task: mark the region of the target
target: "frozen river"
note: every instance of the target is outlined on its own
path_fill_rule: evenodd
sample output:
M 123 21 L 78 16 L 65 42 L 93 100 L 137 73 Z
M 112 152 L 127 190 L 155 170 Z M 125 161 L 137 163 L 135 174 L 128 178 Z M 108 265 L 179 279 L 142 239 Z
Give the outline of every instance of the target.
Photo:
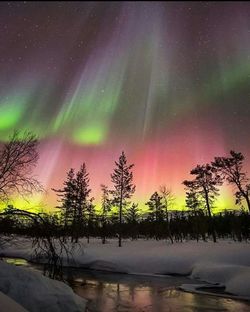
M 131 312 L 179 312 L 218 311 L 245 312 L 250 311 L 250 304 L 245 302 L 213 296 L 189 293 L 178 290 L 178 288 L 181 284 L 194 283 L 194 281 L 185 277 L 156 277 L 119 274 L 74 270 L 68 275 L 68 279 L 72 287 L 77 294 L 89 300 L 88 309 L 92 312 Z
M 215 311 L 246 312 L 250 312 L 250 303 L 231 299 L 200 294 L 194 294 L 185 292 L 178 289 L 181 284 L 197 284 L 197 281 L 192 280 L 187 277 L 152 276 L 132 275 L 108 273 L 79 269 L 65 269 L 65 277 L 70 285 L 78 295 L 89 300 L 87 308 L 89 312 L 185 312 L 210 312 Z M 18 265 L 31 266 L 25 260 L 19 259 L 9 259 L 6 261 Z

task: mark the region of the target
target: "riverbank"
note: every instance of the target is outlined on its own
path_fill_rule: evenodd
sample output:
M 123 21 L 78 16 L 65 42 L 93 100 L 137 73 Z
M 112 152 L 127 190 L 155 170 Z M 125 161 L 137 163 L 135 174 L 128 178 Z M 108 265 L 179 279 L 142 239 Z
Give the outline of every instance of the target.
M 125 311 L 130 312 L 139 312 L 143 311 L 152 312 L 160 312 L 173 311 L 177 312 L 190 311 L 194 311 L 233 312 L 237 311 L 246 312 L 250 311 L 250 303 L 245 301 L 235 300 L 229 297 L 225 298 L 225 294 L 222 289 L 214 286 L 213 287 L 215 292 L 213 296 L 209 293 L 203 291 L 198 294 L 194 290 L 194 286 L 204 288 L 213 286 L 196 281 L 187 277 L 181 276 L 177 276 L 133 274 L 123 274 L 93 270 L 89 270 L 78 268 L 64 268 L 64 277 L 67 282 L 72 288 L 76 294 L 87 300 L 86 311 L 95 312 Z M 43 270 L 43 266 L 27 262 L 26 260 L 14 258 L 5 258 L 4 261 L 20 266 L 24 266 L 30 270 Z M 180 291 L 181 285 L 187 286 L 192 290 L 187 292 Z M 205 290 L 210 292 L 211 288 Z
M 104 271 L 115 272 L 120 272 L 134 274 L 174 274 L 189 275 L 193 278 L 219 284 L 225 287 L 225 291 L 232 294 L 250 299 L 250 247 L 249 243 L 241 243 L 229 241 L 219 241 L 218 243 L 206 242 L 187 242 L 171 244 L 164 241 L 143 240 L 133 241 L 124 241 L 122 248 L 117 247 L 117 240 L 109 240 L 107 244 L 103 245 L 100 240 L 95 239 L 91 239 L 89 245 L 83 239 L 79 248 L 75 250 L 74 259 L 71 263 L 64 263 L 66 265 Z M 22 238 L 17 238 L 13 249 L 13 244 L 6 245 L 2 252 L 3 256 L 20 257 L 30 260 L 32 252 L 30 240 Z
M 33 271 L 29 269 L 19 267 L 0 261 L 0 311 L 21 312 L 29 311 L 36 312 L 44 311 L 49 312 L 82 312 L 85 310 L 86 302 L 87 301 L 75 294 L 71 288 L 65 284 L 65 283 L 50 279 L 42 275 L 41 273 Z

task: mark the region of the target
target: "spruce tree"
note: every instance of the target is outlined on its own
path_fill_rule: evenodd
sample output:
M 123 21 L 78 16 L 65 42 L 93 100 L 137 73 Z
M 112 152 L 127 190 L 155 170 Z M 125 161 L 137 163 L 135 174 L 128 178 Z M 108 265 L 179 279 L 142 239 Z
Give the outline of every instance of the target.
M 162 238 L 164 231 L 165 226 L 164 217 L 164 206 L 162 202 L 162 196 L 159 195 L 158 192 L 154 192 L 147 203 L 146 204 L 149 208 L 149 219 L 153 224 L 154 233 L 157 240 L 161 238 Z
M 61 189 L 51 189 L 56 192 L 59 198 L 60 206 L 56 206 L 62 209 L 63 213 L 64 225 L 66 229 L 70 230 L 71 238 L 72 242 L 78 242 L 79 237 L 83 230 L 85 224 L 86 224 L 90 214 L 90 208 L 92 204 L 93 198 L 90 198 L 90 194 L 91 190 L 89 186 L 89 175 L 87 172 L 85 163 L 83 163 L 77 173 L 72 168 L 68 171 L 66 179 L 63 184 L 65 186 Z
M 90 190 L 89 183 L 89 173 L 87 172 L 85 163 L 83 163 L 80 168 L 76 175 L 75 181 L 76 187 L 76 207 L 74 215 L 73 224 L 73 230 L 76 243 L 77 242 L 80 234 L 82 231 L 85 223 L 87 225 L 88 233 L 89 231 L 89 222 L 90 210 L 92 214 L 92 204 L 93 198 L 90 198 L 91 188 Z M 89 232 L 87 236 L 89 237 Z
M 132 203 L 131 207 L 127 209 L 126 217 L 126 221 L 129 223 L 134 224 L 138 223 L 139 219 L 139 213 L 138 204 Z
M 130 208 L 127 209 L 126 216 L 125 216 L 127 224 L 128 224 L 129 228 L 129 232 L 133 240 L 138 238 L 138 226 L 140 215 L 139 211 L 138 204 L 133 203 Z
M 161 222 L 164 220 L 164 206 L 162 202 L 162 196 L 159 195 L 158 192 L 154 192 L 147 203 L 146 204 L 149 208 L 149 214 L 150 218 L 152 221 Z
M 193 214 L 194 226 L 194 230 L 197 242 L 198 242 L 199 238 L 199 232 L 198 217 L 200 214 L 199 208 L 201 203 L 200 202 L 199 198 L 198 200 L 198 195 L 194 189 L 192 189 L 191 184 L 189 188 L 187 188 L 186 195 L 186 206 L 191 210 Z
M 75 172 L 73 168 L 71 168 L 67 173 L 66 179 L 63 183 L 63 188 L 61 189 L 51 189 L 56 193 L 59 198 L 58 201 L 61 204 L 56 207 L 56 208 L 60 208 L 62 211 L 62 218 L 64 225 L 65 230 L 67 230 L 70 225 L 71 227 L 72 223 L 75 209 L 76 205 L 76 189 L 75 176 Z
M 131 197 L 135 191 L 135 186 L 133 183 L 133 174 L 132 169 L 135 165 L 133 164 L 128 165 L 126 157 L 123 151 L 119 158 L 118 162 L 115 162 L 115 168 L 111 176 L 111 180 L 114 186 L 114 190 L 110 191 L 113 197 L 113 201 L 114 205 L 118 207 L 119 213 L 119 223 L 118 244 L 121 248 L 122 229 L 123 215 L 123 210 L 127 207 L 128 201 Z

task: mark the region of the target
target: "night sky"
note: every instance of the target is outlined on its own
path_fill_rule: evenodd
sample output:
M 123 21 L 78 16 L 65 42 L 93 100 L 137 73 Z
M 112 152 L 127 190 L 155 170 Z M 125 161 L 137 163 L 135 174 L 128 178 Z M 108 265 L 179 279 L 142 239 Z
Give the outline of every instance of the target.
M 184 191 L 181 182 L 188 177 L 189 172 L 196 164 L 210 161 L 214 156 L 227 154 L 230 149 L 241 150 L 246 157 L 246 168 L 250 168 L 250 2 L 244 2 L 5 2 L 0 4 L 0 141 L 5 141 L 13 129 L 29 129 L 40 137 L 40 159 L 36 173 L 49 191 L 43 198 L 52 207 L 55 201 L 51 187 L 60 187 L 67 170 L 72 166 L 77 167 L 85 161 L 89 171 L 94 196 L 98 198 L 101 182 L 110 185 L 110 173 L 114 166 L 114 162 L 124 149 L 130 162 L 135 162 L 135 180 L 137 188 L 134 200 L 142 203 L 162 184 L 166 184 L 176 195 L 179 209 L 184 206 Z M 217 205 L 221 209 L 233 204 L 231 189 L 224 189 Z

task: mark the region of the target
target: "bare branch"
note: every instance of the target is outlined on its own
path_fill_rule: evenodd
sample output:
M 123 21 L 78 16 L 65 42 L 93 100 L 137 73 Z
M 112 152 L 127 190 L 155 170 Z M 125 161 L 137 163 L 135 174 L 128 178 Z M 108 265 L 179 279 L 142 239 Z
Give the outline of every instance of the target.
M 29 132 L 24 132 L 21 136 L 18 131 L 14 131 L 13 135 L 10 137 L 9 141 L 5 144 L 0 152 L 0 200 L 4 201 L 8 201 L 10 197 L 17 193 L 18 194 L 25 198 L 30 195 L 34 192 L 38 192 L 43 190 L 41 183 L 32 175 L 32 172 L 37 163 L 39 156 L 37 150 L 38 143 L 37 138 L 33 133 Z

